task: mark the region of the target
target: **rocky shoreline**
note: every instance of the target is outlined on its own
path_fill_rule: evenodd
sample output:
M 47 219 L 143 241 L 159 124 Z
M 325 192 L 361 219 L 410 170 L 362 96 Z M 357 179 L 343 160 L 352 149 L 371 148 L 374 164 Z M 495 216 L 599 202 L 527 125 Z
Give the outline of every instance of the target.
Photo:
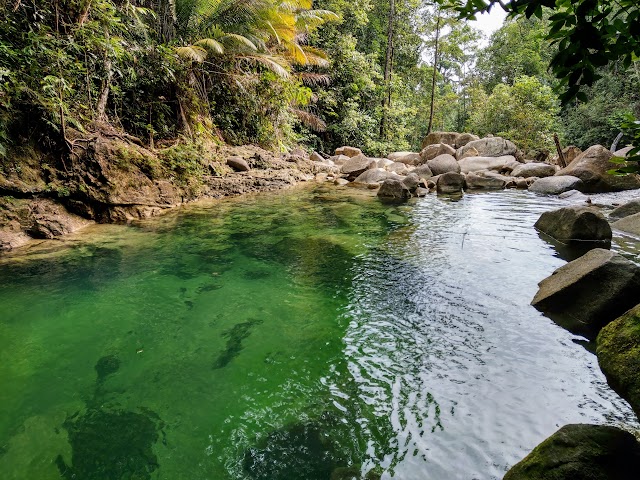
M 75 232 L 93 223 L 123 223 L 160 214 L 183 204 L 201 199 L 240 195 L 246 193 L 277 190 L 315 179 L 317 173 L 331 174 L 337 171 L 336 167 L 310 160 L 306 152 L 299 150 L 286 154 L 278 154 L 253 146 L 207 145 L 205 152 L 181 151 L 179 145 L 168 148 L 163 152 L 151 152 L 128 138 L 100 134 L 87 141 L 78 142 L 73 153 L 58 164 L 52 157 L 27 147 L 12 153 L 15 160 L 0 171 L 0 252 L 14 250 L 36 239 L 54 239 Z

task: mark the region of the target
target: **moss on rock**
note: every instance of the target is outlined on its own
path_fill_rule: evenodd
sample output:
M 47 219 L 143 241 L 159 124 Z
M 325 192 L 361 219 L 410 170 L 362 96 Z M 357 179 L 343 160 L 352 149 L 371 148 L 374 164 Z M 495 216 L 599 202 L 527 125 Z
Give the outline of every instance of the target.
M 507 472 L 503 480 L 636 480 L 638 476 L 638 465 L 640 465 L 640 444 L 632 434 L 614 427 L 582 424 L 572 424 L 563 427 L 539 445 L 526 457 Z
M 603 328 L 597 338 L 597 355 L 600 366 L 612 388 L 621 396 L 629 402 L 636 414 L 640 417 L 640 304 L 639 304 Z

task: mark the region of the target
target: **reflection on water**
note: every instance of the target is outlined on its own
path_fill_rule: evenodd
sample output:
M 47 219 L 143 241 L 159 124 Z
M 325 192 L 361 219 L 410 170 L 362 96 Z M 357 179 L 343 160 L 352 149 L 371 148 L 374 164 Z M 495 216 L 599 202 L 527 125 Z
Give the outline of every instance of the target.
M 132 226 L 98 226 L 62 242 L 48 242 L 0 260 L 0 401 L 0 472 L 3 478 L 131 478 L 308 480 L 377 479 L 500 479 L 508 467 L 564 423 L 591 422 L 638 427 L 630 408 L 608 388 L 594 356 L 580 344 L 581 339 L 565 331 L 529 306 L 539 283 L 566 259 L 532 227 L 541 212 L 569 202 L 516 191 L 468 195 L 456 200 L 432 196 L 399 205 L 381 203 L 369 192 L 317 187 L 195 206 Z M 637 261 L 640 255 L 637 239 L 616 234 L 612 248 Z M 622 197 L 604 194 L 593 199 L 608 205 Z

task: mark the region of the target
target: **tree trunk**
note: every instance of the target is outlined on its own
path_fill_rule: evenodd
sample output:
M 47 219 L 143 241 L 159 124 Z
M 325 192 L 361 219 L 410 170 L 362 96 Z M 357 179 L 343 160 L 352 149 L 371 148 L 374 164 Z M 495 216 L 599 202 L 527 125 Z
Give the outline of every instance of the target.
M 431 132 L 433 125 L 434 110 L 435 98 L 435 91 L 437 72 L 439 45 L 440 28 L 441 20 L 440 12 L 438 10 L 438 14 L 436 26 L 435 47 L 434 55 L 433 70 L 431 93 L 430 112 L 429 122 L 428 126 L 427 135 Z
M 98 121 L 108 121 L 107 116 L 107 102 L 109 99 L 109 92 L 111 89 L 111 81 L 113 78 L 113 65 L 111 61 L 111 57 L 109 55 L 109 46 L 104 52 L 104 67 L 107 77 L 102 85 L 102 89 L 98 98 L 98 104 L 96 107 Z M 109 30 L 105 28 L 104 36 L 109 42 Z
M 391 105 L 391 78 L 393 66 L 393 53 L 394 51 L 393 44 L 395 16 L 395 0 L 390 0 L 390 4 L 388 20 L 387 43 L 384 73 L 384 80 L 386 92 L 382 105 L 383 108 L 380 126 L 380 135 L 381 139 L 385 137 L 386 133 L 386 129 L 388 110 Z
M 97 119 L 100 121 L 108 121 L 106 112 L 111 83 L 113 76 L 112 61 L 109 56 L 108 52 L 105 52 L 105 58 L 104 67 L 106 71 L 106 78 L 103 85 L 100 95 L 98 99 L 97 108 Z

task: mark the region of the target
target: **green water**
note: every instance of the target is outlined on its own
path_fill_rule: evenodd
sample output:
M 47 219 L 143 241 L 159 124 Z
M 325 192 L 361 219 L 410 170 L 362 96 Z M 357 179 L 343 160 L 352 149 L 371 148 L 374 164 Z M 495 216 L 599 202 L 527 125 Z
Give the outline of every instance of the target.
M 0 474 L 3 479 L 192 479 L 331 480 L 376 473 L 387 479 L 496 478 L 559 424 L 578 420 L 635 425 L 629 407 L 608 389 L 593 357 L 568 334 L 528 306 L 537 282 L 563 262 L 530 226 L 550 202 L 516 194 L 469 196 L 458 203 L 434 197 L 401 206 L 381 203 L 368 192 L 339 191 L 331 187 L 316 187 L 194 206 L 130 226 L 97 226 L 62 242 L 46 242 L 19 254 L 5 257 L 0 264 Z M 501 258 L 492 258 L 495 228 L 517 233 L 515 240 L 501 240 Z M 470 235 L 461 249 L 460 236 L 439 234 L 483 224 L 484 237 Z M 529 376 L 525 382 L 516 366 L 524 368 Z M 522 211 L 506 221 L 513 209 Z

